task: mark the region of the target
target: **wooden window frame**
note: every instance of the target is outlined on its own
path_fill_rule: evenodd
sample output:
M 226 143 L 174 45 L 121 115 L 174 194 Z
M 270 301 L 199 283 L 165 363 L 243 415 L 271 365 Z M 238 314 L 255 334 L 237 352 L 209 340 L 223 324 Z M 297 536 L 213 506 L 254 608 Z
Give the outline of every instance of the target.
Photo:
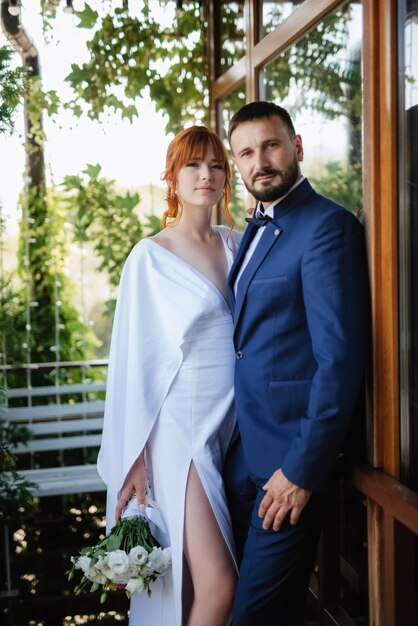
M 365 497 L 368 515 L 369 601 L 369 623 L 391 626 L 395 623 L 416 623 L 411 621 L 396 622 L 404 605 L 411 611 L 410 595 L 395 582 L 403 572 L 408 572 L 413 581 L 413 549 L 404 550 L 418 533 L 416 518 L 418 499 L 407 490 L 409 514 L 414 521 L 412 526 L 405 526 L 399 516 L 406 496 L 405 487 L 398 482 L 400 471 L 399 299 L 398 220 L 398 162 L 397 35 L 397 0 L 363 0 L 363 178 L 364 184 L 363 201 L 370 274 L 372 343 L 367 385 L 367 402 L 368 466 L 356 469 L 352 483 Z M 219 130 L 218 103 L 245 81 L 247 102 L 259 99 L 259 73 L 261 68 L 287 48 L 295 43 L 328 14 L 344 4 L 342 0 L 306 0 L 297 8 L 273 31 L 258 42 L 258 0 L 245 0 L 247 54 L 220 76 L 212 72 L 210 83 L 211 124 Z M 330 608 L 334 601 L 338 603 L 338 593 L 335 588 L 319 589 L 316 599 L 324 624 L 353 624 L 336 605 Z M 325 562 L 325 555 L 332 553 L 327 549 L 321 551 L 319 584 L 327 586 L 323 573 L 337 566 Z M 211 46 L 210 67 L 220 67 L 214 40 Z M 386 480 L 391 480 L 392 494 L 390 501 L 383 495 Z M 211 32 L 216 34 L 216 24 L 212 21 Z M 336 541 L 335 532 L 328 545 Z M 212 11 L 212 19 L 216 18 L 216 11 Z M 401 552 L 408 555 L 400 560 Z M 210 0 L 209 5 L 219 4 Z

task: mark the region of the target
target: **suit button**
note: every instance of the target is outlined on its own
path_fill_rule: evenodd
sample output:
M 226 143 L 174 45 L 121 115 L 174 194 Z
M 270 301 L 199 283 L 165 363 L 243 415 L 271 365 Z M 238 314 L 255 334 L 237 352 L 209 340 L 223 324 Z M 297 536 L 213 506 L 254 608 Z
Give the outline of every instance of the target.
M 236 358 L 239 359 L 243 358 L 243 353 L 240 351 L 239 350 L 236 354 Z

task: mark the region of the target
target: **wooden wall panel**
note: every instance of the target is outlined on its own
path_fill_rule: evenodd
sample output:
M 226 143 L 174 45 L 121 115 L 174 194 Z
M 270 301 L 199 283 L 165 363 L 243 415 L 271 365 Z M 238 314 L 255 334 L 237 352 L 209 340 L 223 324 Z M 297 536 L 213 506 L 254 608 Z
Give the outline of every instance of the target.
M 383 470 L 394 477 L 399 477 L 400 466 L 399 389 L 399 326 L 398 267 L 398 199 L 397 108 L 397 60 L 396 25 L 397 9 L 395 0 L 380 0 L 380 62 L 379 67 L 382 74 L 380 82 L 380 139 L 381 143 L 380 162 L 381 214 L 382 212 L 380 286 L 382 291 L 379 306 L 383 331 L 379 337 L 383 362 L 380 368 L 379 407 L 375 406 L 376 413 L 383 422 Z
M 364 68 L 364 197 L 365 223 L 368 245 L 372 302 L 373 366 L 371 374 L 373 414 L 370 418 L 368 460 L 375 467 L 381 467 L 393 477 L 399 477 L 399 438 L 398 287 L 397 152 L 396 121 L 397 117 L 396 90 L 396 0 L 369 0 L 364 2 L 364 46 L 363 50 Z

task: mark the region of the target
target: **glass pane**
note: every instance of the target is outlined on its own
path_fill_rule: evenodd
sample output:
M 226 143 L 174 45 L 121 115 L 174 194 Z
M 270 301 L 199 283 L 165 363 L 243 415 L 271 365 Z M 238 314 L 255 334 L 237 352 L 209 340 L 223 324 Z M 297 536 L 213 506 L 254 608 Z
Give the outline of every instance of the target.
M 259 3 L 259 39 L 261 39 L 278 26 L 283 21 L 300 5 L 302 0 L 294 0 L 293 2 L 284 0 L 261 0 Z
M 220 11 L 220 49 L 219 53 L 220 59 L 220 73 L 224 72 L 243 56 L 245 55 L 246 42 L 245 33 L 244 6 L 244 0 L 240 0 L 233 2 L 225 1 L 221 2 Z
M 362 12 L 360 4 L 353 2 L 345 5 L 344 9 L 329 15 L 296 44 L 285 51 L 265 67 L 261 75 L 261 99 L 274 101 L 287 109 L 294 120 L 296 131 L 302 136 L 305 152 L 305 157 L 302 169 L 304 175 L 308 176 L 318 191 L 342 204 L 359 215 L 362 206 L 362 185 L 361 164 L 362 160 L 361 127 L 362 94 L 361 81 L 361 56 Z
M 417 167 L 418 157 L 418 0 L 410 0 L 404 4 L 406 9 L 404 22 L 400 26 L 400 36 L 404 49 L 404 93 L 400 93 L 400 107 L 401 113 L 399 142 L 400 146 L 400 218 L 405 227 L 404 238 L 399 249 L 409 248 L 408 253 L 404 258 L 403 270 L 404 276 L 400 277 L 404 292 L 402 302 L 407 308 L 402 317 L 404 321 L 403 336 L 409 339 L 400 342 L 407 362 L 402 386 L 406 391 L 406 405 L 402 411 L 402 452 L 403 478 L 412 489 L 418 492 L 418 171 Z
M 243 84 L 236 89 L 218 103 L 218 116 L 220 123 L 219 133 L 225 143 L 228 152 L 230 152 L 229 145 L 227 139 L 229 121 L 233 115 L 239 108 L 245 104 L 245 85 Z M 234 218 L 237 229 L 243 231 L 246 225 L 244 220 L 247 215 L 245 211 L 247 204 L 248 193 L 235 167 L 232 162 L 232 156 L 231 154 L 232 174 L 232 196 L 230 206 L 230 210 Z

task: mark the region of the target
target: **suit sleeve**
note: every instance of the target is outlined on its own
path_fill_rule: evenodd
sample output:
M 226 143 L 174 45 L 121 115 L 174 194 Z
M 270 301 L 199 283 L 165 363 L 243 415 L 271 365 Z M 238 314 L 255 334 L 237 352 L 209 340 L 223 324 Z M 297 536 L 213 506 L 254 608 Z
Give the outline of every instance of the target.
M 307 412 L 301 419 L 299 432 L 283 462 L 282 469 L 286 477 L 297 485 L 312 491 L 320 489 L 327 477 L 343 444 L 364 380 L 365 359 L 369 343 L 369 303 L 367 266 L 363 228 L 356 218 L 346 210 L 342 209 L 327 215 L 321 222 L 303 255 L 301 271 L 303 296 L 307 321 L 317 368 L 312 381 Z

